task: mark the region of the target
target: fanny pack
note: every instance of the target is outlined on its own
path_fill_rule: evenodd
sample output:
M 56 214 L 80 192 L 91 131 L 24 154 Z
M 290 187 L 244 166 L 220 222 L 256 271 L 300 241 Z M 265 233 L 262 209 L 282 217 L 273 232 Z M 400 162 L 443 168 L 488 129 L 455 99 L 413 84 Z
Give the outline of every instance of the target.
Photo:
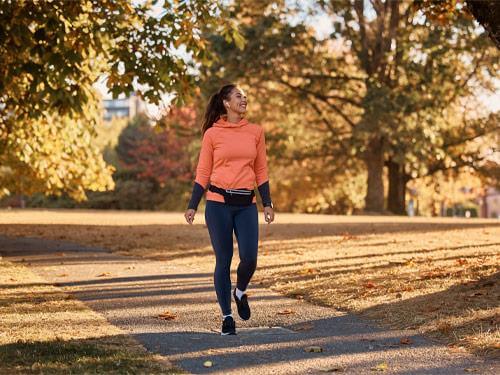
M 243 206 L 252 204 L 253 198 L 255 194 L 254 190 L 242 189 L 224 189 L 213 185 L 209 185 L 208 190 L 221 194 L 224 198 L 225 203 L 231 205 L 241 205 Z

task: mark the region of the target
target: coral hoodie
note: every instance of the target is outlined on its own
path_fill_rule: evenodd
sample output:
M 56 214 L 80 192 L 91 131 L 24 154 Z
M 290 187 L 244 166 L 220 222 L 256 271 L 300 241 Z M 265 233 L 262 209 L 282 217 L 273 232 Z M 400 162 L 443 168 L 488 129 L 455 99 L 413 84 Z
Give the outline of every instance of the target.
M 245 118 L 236 123 L 230 123 L 221 117 L 204 134 L 197 167 L 195 181 L 206 189 L 209 183 L 216 186 L 227 189 L 232 188 L 243 188 L 253 190 L 256 184 L 260 185 L 268 180 L 266 149 L 264 131 L 261 126 L 249 123 Z M 206 199 L 220 202 L 224 202 L 224 196 L 207 190 Z M 255 195 L 252 202 L 256 202 Z

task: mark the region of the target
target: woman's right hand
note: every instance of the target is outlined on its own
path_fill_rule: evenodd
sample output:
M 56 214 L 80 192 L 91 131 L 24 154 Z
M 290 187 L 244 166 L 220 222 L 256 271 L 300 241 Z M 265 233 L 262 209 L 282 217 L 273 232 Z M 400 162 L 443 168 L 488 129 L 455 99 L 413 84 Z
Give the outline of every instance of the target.
M 184 216 L 185 216 L 186 220 L 189 224 L 191 224 L 193 223 L 196 211 L 193 209 L 187 209 Z

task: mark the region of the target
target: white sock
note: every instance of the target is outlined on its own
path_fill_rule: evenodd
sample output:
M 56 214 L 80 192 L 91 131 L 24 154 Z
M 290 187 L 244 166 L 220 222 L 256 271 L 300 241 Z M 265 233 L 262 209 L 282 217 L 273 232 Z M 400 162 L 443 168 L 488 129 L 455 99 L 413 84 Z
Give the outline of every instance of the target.
M 232 313 L 227 315 L 223 315 L 223 320 L 227 317 L 229 317 L 227 316 L 233 317 L 232 314 Z
M 246 293 L 246 289 L 245 291 L 242 291 L 237 288 L 236 287 L 236 291 L 235 293 L 237 297 L 237 298 L 241 300 L 242 296 Z

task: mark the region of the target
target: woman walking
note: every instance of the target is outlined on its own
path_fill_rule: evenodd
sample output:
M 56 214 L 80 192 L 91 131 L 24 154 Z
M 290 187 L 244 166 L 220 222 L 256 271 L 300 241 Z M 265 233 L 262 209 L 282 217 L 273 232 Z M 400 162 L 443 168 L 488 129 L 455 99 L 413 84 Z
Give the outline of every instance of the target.
M 267 165 L 265 138 L 263 128 L 258 125 L 249 123 L 244 117 L 247 107 L 247 98 L 242 89 L 233 84 L 223 86 L 217 93 L 211 96 L 205 112 L 202 128 L 203 137 L 192 194 L 185 216 L 188 223 L 192 224 L 200 200 L 207 187 L 205 218 L 216 260 L 214 276 L 214 282 L 217 298 L 222 314 L 222 335 L 237 334 L 231 308 L 231 295 L 234 297 L 239 315 L 243 320 L 248 320 L 251 314 L 246 293 L 247 287 L 256 269 L 258 244 L 258 214 L 254 189 L 256 183 L 262 199 L 265 220 L 269 225 L 274 219 L 273 205 L 271 201 Z M 237 239 L 240 261 L 237 270 L 236 288 L 232 290 L 230 275 L 230 268 L 233 252 L 233 229 Z

